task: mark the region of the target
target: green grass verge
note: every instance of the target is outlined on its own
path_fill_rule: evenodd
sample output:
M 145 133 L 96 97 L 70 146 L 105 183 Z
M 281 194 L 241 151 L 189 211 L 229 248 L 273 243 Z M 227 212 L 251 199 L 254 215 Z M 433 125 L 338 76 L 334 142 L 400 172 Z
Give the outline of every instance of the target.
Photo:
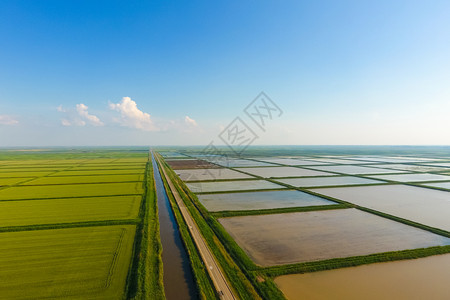
M 280 266 L 268 267 L 261 269 L 264 274 L 270 277 L 274 277 L 284 275 L 298 273 L 304 273 L 335 269 L 339 268 L 356 266 L 373 263 L 420 258 L 434 255 L 450 253 L 450 245 L 445 246 L 437 246 L 433 247 L 408 250 L 396 251 L 380 253 L 362 256 L 358 256 L 343 258 L 338 258 L 313 262 L 309 262 L 294 264 Z
M 332 204 L 330 205 L 321 205 L 301 207 L 276 208 L 272 209 L 247 210 L 227 211 L 211 212 L 210 214 L 216 218 L 228 217 L 241 216 L 258 215 L 271 214 L 283 213 L 298 212 L 302 212 L 324 210 L 329 210 L 336 209 L 349 208 L 349 206 L 344 204 Z
M 160 238 L 158 212 L 157 200 L 153 175 L 153 170 L 151 162 L 148 162 L 145 174 L 145 191 L 140 212 L 140 223 L 137 229 L 135 242 L 133 263 L 128 276 L 127 295 L 127 299 L 137 299 L 141 300 L 150 299 L 165 299 L 163 279 L 162 246 Z

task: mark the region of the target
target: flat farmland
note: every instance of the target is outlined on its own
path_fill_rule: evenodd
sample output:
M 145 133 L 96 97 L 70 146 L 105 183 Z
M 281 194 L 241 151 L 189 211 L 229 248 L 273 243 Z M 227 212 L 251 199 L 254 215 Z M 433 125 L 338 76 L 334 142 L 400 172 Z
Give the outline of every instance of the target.
M 0 227 L 15 226 L 21 226 L 47 224 L 112 220 L 133 219 L 137 218 L 141 202 L 142 196 L 110 196 L 112 197 L 80 198 L 60 199 L 13 201 L 0 201 Z
M 275 278 L 275 282 L 289 300 L 309 299 L 314 300 L 337 299 L 366 299 L 370 300 L 387 299 L 408 299 L 412 300 L 433 299 L 447 299 L 450 294 L 450 286 L 447 281 L 450 276 L 450 254 L 446 254 L 417 259 L 380 263 L 340 269 L 301 274 L 286 275 Z
M 256 160 L 262 161 L 270 163 L 293 166 L 302 165 L 306 166 L 309 165 L 323 165 L 327 163 L 325 163 L 311 160 L 306 160 L 290 158 L 261 158 L 263 159 L 256 158 Z
M 279 167 L 269 167 L 247 168 L 237 168 L 237 169 L 248 173 L 254 175 L 266 178 L 287 177 L 298 177 L 315 176 L 319 176 L 334 175 L 331 173 L 324 172 L 312 170 L 293 167 Z
M 248 210 L 271 209 L 275 208 L 298 207 L 324 205 L 336 204 L 336 203 L 322 198 L 299 191 L 293 190 L 283 190 L 279 191 L 265 191 L 237 193 L 211 194 L 204 194 L 198 195 L 198 198 L 203 205 L 210 211 L 225 211 Z
M 369 254 L 450 244 L 450 239 L 413 227 L 355 209 L 339 209 L 333 210 L 303 212 L 279 214 L 222 218 L 218 220 L 238 244 L 256 264 L 263 266 L 269 266 L 330 259 L 335 258 L 356 256 Z
M 106 165 L 94 165 L 76 166 L 71 168 L 70 170 L 78 171 L 89 170 L 126 170 L 141 169 L 145 168 L 145 165 L 108 165 L 104 164 Z
M 51 198 L 77 197 L 96 196 L 126 195 L 133 194 L 143 194 L 143 185 L 140 181 L 135 183 L 116 183 L 94 184 L 55 185 L 39 186 L 18 186 L 6 188 L 0 190 L 0 201 L 7 200 L 32 199 Z
M 360 174 L 373 174 L 396 173 L 402 173 L 402 171 L 377 168 L 361 166 L 345 165 L 335 165 L 331 166 L 314 166 L 310 168 L 312 168 L 323 171 L 334 172 L 345 174 L 353 175 Z
M 166 161 L 172 169 L 176 170 L 181 169 L 195 169 L 214 168 L 218 168 L 220 167 L 216 165 L 204 160 L 194 159 L 178 159 L 176 160 L 166 160 Z
M 7 172 L 1 172 L 0 170 L 0 178 L 14 178 L 31 177 L 35 177 L 46 176 L 50 174 L 54 173 L 54 171 L 42 171 L 42 169 L 38 170 L 40 171 L 19 172 L 21 171 Z
M 355 187 L 345 187 L 314 189 L 313 191 L 320 194 L 332 197 L 399 217 L 430 226 L 450 231 L 450 219 L 449 215 L 450 209 L 450 193 L 446 191 L 442 191 L 398 184 L 400 185 L 367 186 Z
M 216 161 L 212 158 L 211 161 L 222 166 L 227 167 L 244 167 L 265 166 L 276 166 L 270 163 L 257 161 L 242 159 L 221 159 Z
M 211 182 L 197 182 L 187 183 L 187 185 L 192 192 L 197 193 L 203 192 L 234 191 L 252 190 L 269 189 L 284 189 L 285 187 L 268 181 L 262 180 L 237 180 L 235 181 Z
M 106 170 L 99 170 L 95 169 L 89 170 L 83 170 L 73 171 L 75 170 L 62 171 L 49 175 L 52 176 L 76 176 L 97 175 L 106 175 L 127 174 L 143 174 L 145 170 L 145 168 L 140 168 L 138 169 L 122 169 L 116 170 L 118 169 L 110 170 L 112 169 Z
M 133 175 L 129 174 L 122 175 L 102 175 L 80 176 L 72 176 L 50 177 L 43 177 L 32 180 L 23 184 L 26 185 L 44 185 L 67 184 L 77 184 L 96 183 L 133 182 L 143 181 L 145 175 L 141 174 L 137 174 Z M 1 178 L 0 181 L 1 184 Z
M 439 183 L 430 183 L 422 184 L 425 186 L 436 187 L 450 190 L 450 182 L 441 182 Z
M 306 187 L 329 186 L 354 185 L 383 183 L 383 181 L 367 179 L 358 177 L 350 176 L 329 176 L 325 177 L 321 177 L 301 178 L 293 178 L 277 179 L 276 181 L 287 184 L 297 187 Z
M 406 171 L 417 172 L 437 172 L 450 171 L 450 169 L 448 168 L 439 167 L 433 166 L 413 165 L 401 164 L 378 164 L 376 165 L 371 165 L 372 167 L 383 168 L 393 169 Z
M 132 253 L 135 226 L 130 225 L 122 226 L 104 226 L 81 228 L 77 228 L 0 233 L 0 294 L 3 299 L 46 299 L 53 298 L 76 299 L 122 299 Z
M 176 173 L 178 173 L 180 178 L 184 181 L 196 181 L 207 180 L 230 179 L 249 179 L 255 177 L 240 172 L 225 168 L 218 168 L 214 169 L 191 169 L 177 170 Z
M 370 176 L 370 177 L 383 180 L 386 180 L 402 182 L 411 182 L 432 181 L 441 181 L 450 180 L 450 176 L 435 174 L 420 173 L 420 174 L 415 173 L 413 174 L 405 174 L 383 175 L 376 175 Z
M 24 178 L 19 177 L 15 178 L 14 177 L 12 178 L 0 178 L 0 186 L 13 185 L 21 182 L 24 181 L 32 179 L 32 177 Z

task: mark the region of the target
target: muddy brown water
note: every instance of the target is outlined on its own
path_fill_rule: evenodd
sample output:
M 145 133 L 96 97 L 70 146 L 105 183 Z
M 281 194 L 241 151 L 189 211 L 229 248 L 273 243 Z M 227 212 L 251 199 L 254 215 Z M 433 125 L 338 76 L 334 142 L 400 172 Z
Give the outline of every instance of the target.
M 289 300 L 304 299 L 375 299 L 407 299 L 411 300 L 434 299 L 449 299 L 450 289 L 448 282 L 450 275 L 450 254 L 446 254 L 411 260 L 380 263 L 348 268 L 304 274 L 285 275 L 276 278 L 275 282 Z
M 154 157 L 152 155 L 152 161 L 158 202 L 158 206 L 160 227 L 160 234 L 163 251 L 162 255 L 164 276 L 163 276 L 165 295 L 168 300 L 198 299 L 198 294 L 189 260 L 189 258 L 181 238 L 180 234 L 162 179 Z

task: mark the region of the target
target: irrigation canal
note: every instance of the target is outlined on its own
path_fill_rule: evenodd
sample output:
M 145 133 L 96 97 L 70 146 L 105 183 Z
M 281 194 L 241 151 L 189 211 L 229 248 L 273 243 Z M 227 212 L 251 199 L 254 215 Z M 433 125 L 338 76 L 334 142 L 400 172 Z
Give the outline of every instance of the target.
M 164 277 L 163 275 L 165 293 L 166 299 L 170 300 L 197 299 L 198 295 L 191 268 L 188 255 L 182 241 L 178 226 L 171 207 L 158 167 L 152 152 L 152 160 L 157 197 L 158 205 L 161 241 L 163 250 L 162 255 Z

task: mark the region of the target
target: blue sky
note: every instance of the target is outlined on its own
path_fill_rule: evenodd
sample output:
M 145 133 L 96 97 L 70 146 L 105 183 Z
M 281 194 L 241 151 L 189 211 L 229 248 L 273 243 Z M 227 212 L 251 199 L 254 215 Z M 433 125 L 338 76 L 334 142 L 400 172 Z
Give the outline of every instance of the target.
M 0 146 L 208 144 L 238 115 L 252 127 L 242 110 L 263 90 L 283 111 L 282 116 L 271 121 L 264 132 L 254 128 L 260 144 L 450 144 L 450 1 L 113 1 L 19 1 L 2 0 L 0 4 Z

